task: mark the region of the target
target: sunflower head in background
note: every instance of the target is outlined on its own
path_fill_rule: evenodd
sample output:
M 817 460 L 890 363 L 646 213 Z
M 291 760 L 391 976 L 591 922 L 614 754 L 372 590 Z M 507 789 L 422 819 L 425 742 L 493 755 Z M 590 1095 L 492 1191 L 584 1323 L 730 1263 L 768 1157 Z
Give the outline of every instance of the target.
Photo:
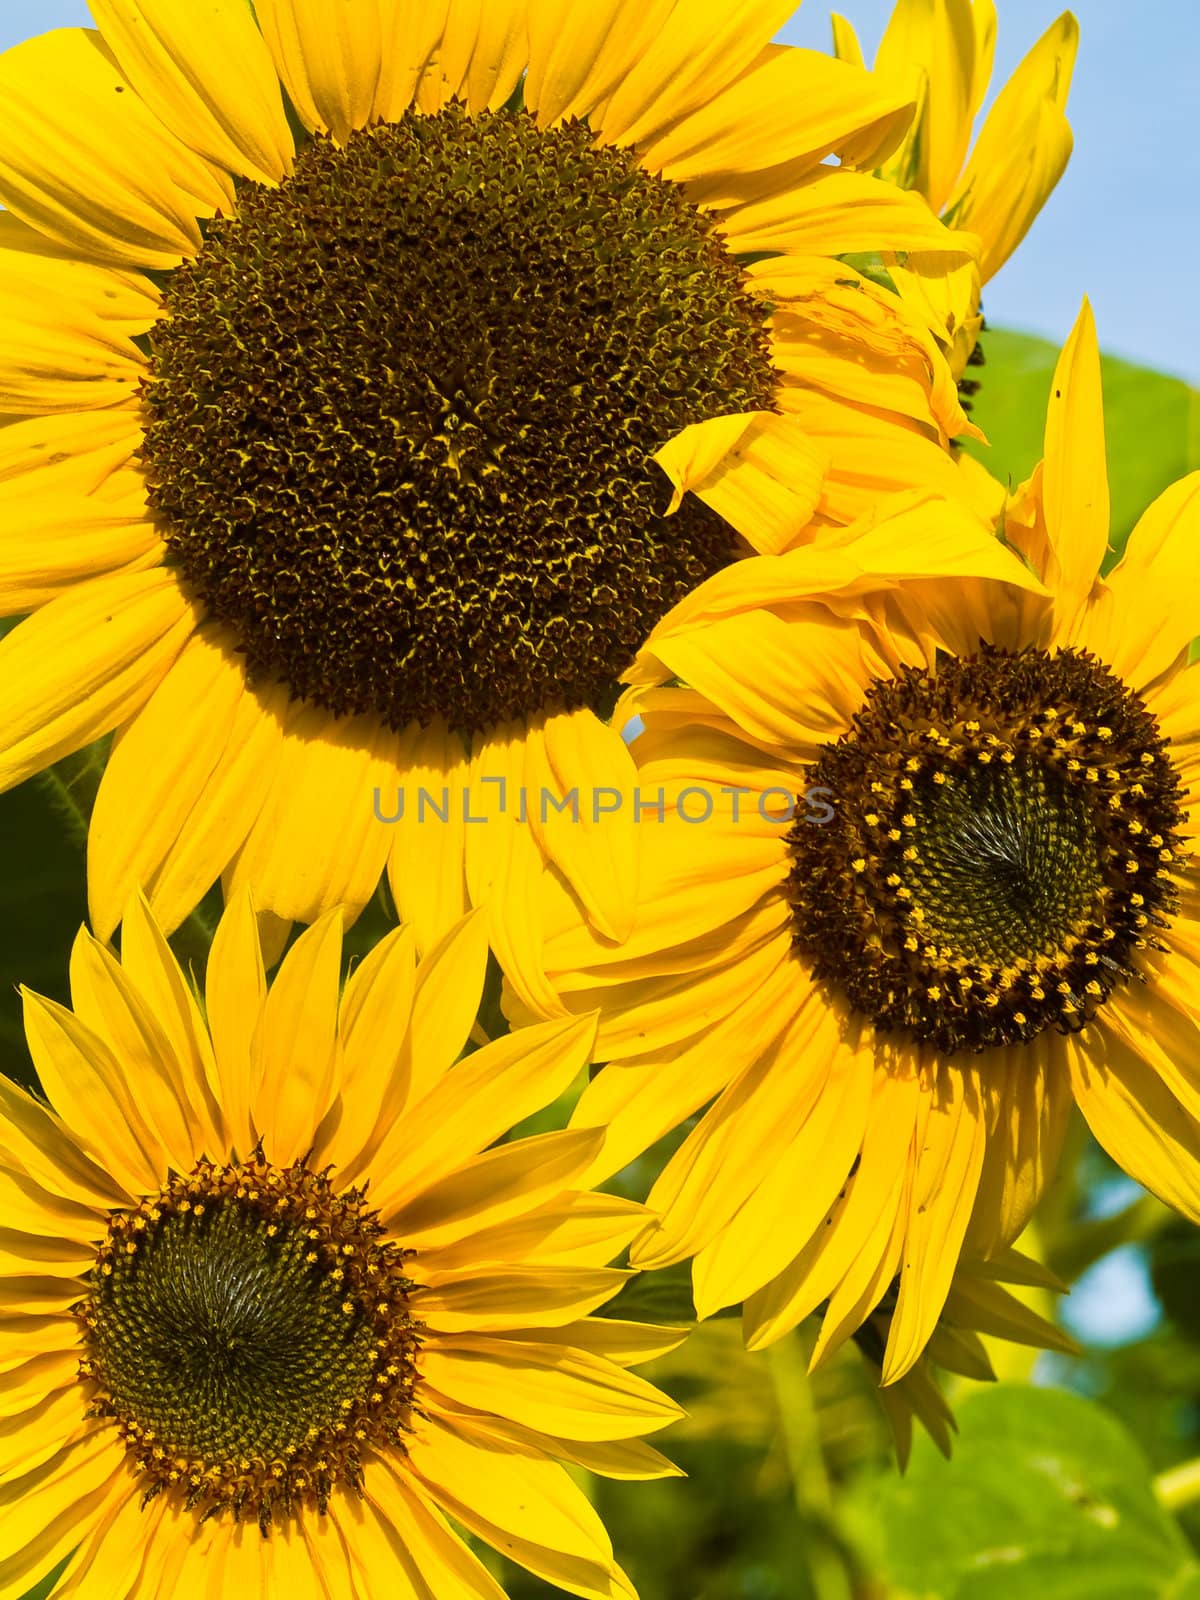
M 633 1202 L 584 1192 L 579 1182 L 603 1136 L 567 1131 L 495 1142 L 562 1092 L 586 1062 L 594 1024 L 575 1021 L 516 1032 L 457 1061 L 479 1005 L 487 945 L 476 913 L 418 964 L 410 932 L 398 929 L 360 964 L 339 997 L 341 913 L 330 913 L 296 942 L 268 990 L 250 901 L 238 895 L 217 929 L 202 1012 L 143 899 L 127 910 L 121 960 L 83 931 L 71 956 L 72 1009 L 26 994 L 27 1041 L 54 1110 L 0 1079 L 0 1182 L 4 1211 L 2 1583 L 16 1595 L 73 1550 L 57 1593 L 108 1600 L 121 1596 L 431 1594 L 502 1600 L 501 1589 L 444 1518 L 571 1593 L 607 1600 L 633 1596 L 596 1515 L 561 1463 L 616 1477 L 662 1477 L 675 1469 L 638 1437 L 674 1419 L 673 1403 L 625 1369 L 676 1344 L 683 1332 L 590 1316 L 630 1275 L 607 1267 L 645 1220 Z
M 937 275 L 888 256 L 888 270 L 894 286 L 915 313 L 924 315 L 945 349 L 964 397 L 974 395 L 979 383 L 965 369 L 982 365 L 980 292 L 1019 245 L 1064 172 L 1074 140 L 1065 114 L 1080 33 L 1074 15 L 1064 11 L 1035 43 L 997 95 L 972 146 L 972 129 L 990 85 L 997 28 L 995 0 L 898 0 L 873 61 L 879 78 L 913 95 L 919 109 L 903 140 L 878 169 L 879 175 L 922 196 L 951 229 L 968 229 L 982 240 L 979 258 Z M 863 51 L 849 21 L 833 16 L 834 53 L 849 64 L 863 65 Z
M 947 365 L 918 317 L 839 257 L 892 246 L 953 264 L 978 245 L 945 229 L 920 199 L 869 175 L 905 135 L 913 98 L 838 60 L 769 43 L 791 8 L 785 0 L 651 0 L 564 7 L 555 0 L 262 0 L 94 0 L 97 31 L 66 30 L 33 39 L 0 58 L 0 294 L 6 326 L 0 361 L 1 606 L 31 615 L 0 649 L 0 783 L 11 784 L 113 729 L 120 730 L 95 808 L 89 868 L 93 924 L 107 938 L 136 884 L 171 930 L 218 877 L 253 890 L 277 946 L 288 923 L 366 904 L 385 869 L 423 948 L 503 877 L 550 857 L 582 890 L 605 933 L 623 932 L 633 834 L 619 834 L 617 871 L 598 871 L 586 829 L 564 829 L 498 851 L 456 815 L 470 752 L 486 779 L 624 785 L 633 768 L 606 720 L 620 674 L 669 607 L 731 561 L 855 518 L 880 488 L 956 478 L 947 442 L 966 425 Z M 456 816 L 441 826 L 380 825 L 370 803 L 401 785 L 454 794 Z M 850 415 L 886 437 L 866 471 Z M 831 395 L 829 424 L 810 418 L 813 394 Z
M 1018 1237 L 1055 1168 L 1072 1105 L 1078 1104 L 1100 1144 L 1137 1180 L 1188 1217 L 1200 1221 L 1200 902 L 1191 855 L 1200 771 L 1200 669 L 1189 664 L 1200 473 L 1174 484 L 1143 515 L 1118 566 L 1102 577 L 1109 530 L 1099 357 L 1086 306 L 1055 371 L 1041 467 L 1013 498 L 1000 542 L 948 501 L 912 499 L 844 538 L 719 574 L 658 627 L 632 674 L 645 727 L 635 742 L 643 826 L 650 834 L 634 931 L 622 946 L 597 938 L 560 882 L 546 878 L 539 986 L 510 993 L 512 1015 L 601 1009 L 598 1073 L 573 1120 L 609 1126 L 602 1166 L 610 1171 L 707 1105 L 649 1195 L 659 1220 L 631 1253 L 642 1267 L 693 1257 L 694 1294 L 702 1315 L 743 1301 L 748 1343 L 766 1344 L 823 1304 L 825 1336 L 844 1340 L 881 1305 L 889 1306 L 884 1382 L 911 1371 L 939 1319 L 961 1249 L 991 1260 Z

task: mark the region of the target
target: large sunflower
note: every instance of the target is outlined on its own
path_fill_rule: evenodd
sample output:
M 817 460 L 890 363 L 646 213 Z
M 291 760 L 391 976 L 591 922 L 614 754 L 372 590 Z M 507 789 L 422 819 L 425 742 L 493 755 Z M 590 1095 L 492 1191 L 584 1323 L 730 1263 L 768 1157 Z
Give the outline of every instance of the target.
M 995 99 L 972 145 L 973 127 L 989 87 L 997 28 L 995 0 L 946 0 L 935 6 L 920 0 L 898 0 L 873 60 L 876 74 L 916 100 L 919 108 L 905 137 L 878 169 L 880 176 L 921 194 L 950 227 L 969 229 L 982 240 L 979 256 L 946 272 L 932 275 L 901 260 L 890 259 L 889 270 L 895 287 L 942 341 L 963 394 L 973 394 L 979 383 L 965 369 L 984 364 L 978 337 L 982 324 L 980 292 L 1020 244 L 1065 170 L 1074 143 L 1065 112 L 1079 39 L 1078 22 L 1069 11 L 1060 15 L 1034 44 Z M 833 46 L 840 59 L 863 66 L 862 48 L 848 20 L 833 17 Z
M 297 941 L 268 991 L 250 901 L 239 894 L 220 924 L 207 972 L 207 1024 L 143 899 L 126 913 L 121 962 L 84 931 L 71 956 L 73 1010 L 26 995 L 29 1049 L 55 1111 L 0 1078 L 0 1266 L 6 1293 L 0 1337 L 1 1592 L 14 1595 L 73 1550 L 59 1593 L 94 1598 L 306 1597 L 447 1596 L 502 1600 L 501 1590 L 445 1518 L 571 1593 L 607 1600 L 633 1596 L 597 1517 L 560 1462 L 618 1477 L 659 1477 L 673 1468 L 638 1438 L 678 1415 L 670 1400 L 624 1369 L 679 1342 L 680 1332 L 588 1316 L 629 1274 L 605 1268 L 645 1217 L 634 1203 L 581 1192 L 578 1182 L 603 1136 L 575 1130 L 493 1143 L 564 1090 L 587 1058 L 594 1025 L 573 1020 L 513 1034 L 456 1063 L 479 1003 L 487 945 L 476 913 L 417 965 L 410 933 L 397 929 L 356 970 L 338 1001 L 341 913 L 331 912 Z
M 0 607 L 34 613 L 0 647 L 0 784 L 11 784 L 111 729 L 120 730 L 96 806 L 89 862 L 93 921 L 106 938 L 135 883 L 171 929 L 223 872 L 284 923 L 366 903 L 385 869 L 423 947 L 496 882 L 514 896 L 546 855 L 576 883 L 604 932 L 625 932 L 636 834 L 615 823 L 598 853 L 590 826 L 556 828 L 536 814 L 510 845 L 467 823 L 506 782 L 621 789 L 633 779 L 625 746 L 604 721 L 617 677 L 670 605 L 740 553 L 783 547 L 818 517 L 846 521 L 879 485 L 953 478 L 946 442 L 965 423 L 948 369 L 925 327 L 838 255 L 890 245 L 952 258 L 975 245 L 947 232 L 920 200 L 866 174 L 901 139 L 913 106 L 856 67 L 768 42 L 791 8 L 787 0 L 597 0 L 412 0 L 93 0 L 99 33 L 71 29 L 31 40 L 0 59 L 0 307 L 0 484 L 4 521 Z M 855 459 L 855 439 L 812 438 L 791 410 L 803 386 L 833 389 L 867 365 L 882 374 L 872 406 L 889 418 L 890 454 L 828 504 L 821 483 L 832 454 Z
M 1019 1235 L 1053 1166 L 1075 1100 L 1100 1141 L 1135 1178 L 1200 1221 L 1200 1028 L 1197 1023 L 1200 893 L 1186 850 L 1200 820 L 1200 672 L 1186 664 L 1195 618 L 1188 578 L 1200 525 L 1200 474 L 1176 484 L 1146 512 L 1112 576 L 1100 578 L 1109 525 L 1097 348 L 1086 309 L 1058 363 L 1047 424 L 1045 463 L 1010 513 L 1007 533 L 1026 561 L 996 544 L 985 568 L 974 521 L 951 502 L 917 501 L 853 537 L 743 565 L 714 579 L 658 627 L 633 674 L 648 687 L 638 701 L 647 725 L 636 746 L 647 849 L 634 931 L 623 946 L 596 937 L 559 879 L 545 879 L 541 981 L 514 1000 L 515 1011 L 602 1007 L 599 1059 L 611 1061 L 580 1099 L 575 1124 L 608 1123 L 607 1170 L 713 1100 L 653 1188 L 650 1205 L 663 1216 L 632 1254 L 645 1267 L 694 1256 L 695 1299 L 702 1314 L 744 1300 L 749 1339 L 772 1337 L 814 1309 L 835 1284 L 842 1338 L 896 1292 L 883 1373 L 889 1382 L 912 1368 L 941 1311 L 961 1245 L 988 1258 Z

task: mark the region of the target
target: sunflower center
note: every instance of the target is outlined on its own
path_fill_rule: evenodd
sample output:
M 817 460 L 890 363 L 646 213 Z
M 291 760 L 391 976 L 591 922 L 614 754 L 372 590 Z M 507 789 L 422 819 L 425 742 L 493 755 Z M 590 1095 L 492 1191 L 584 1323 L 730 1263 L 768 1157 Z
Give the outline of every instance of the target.
M 321 1513 L 338 1482 L 360 1488 L 363 1450 L 404 1442 L 415 1384 L 420 1331 L 407 1312 L 410 1283 L 402 1271 L 406 1252 L 380 1237 L 383 1230 L 357 1190 L 335 1194 L 326 1178 L 299 1165 L 280 1170 L 257 1157 L 248 1163 L 223 1167 L 204 1162 L 131 1211 L 114 1214 L 91 1276 L 91 1293 L 78 1308 L 85 1350 L 80 1375 L 94 1393 L 94 1412 L 114 1419 L 151 1497 L 169 1487 L 204 1519 L 225 1509 L 256 1520 L 265 1536 L 274 1514 L 312 1504 Z
M 374 711 L 395 728 L 440 716 L 466 733 L 549 707 L 601 706 L 650 628 L 683 595 L 733 557 L 733 530 L 692 496 L 668 519 L 669 484 L 650 456 L 684 426 L 731 412 L 774 407 L 766 306 L 746 291 L 740 268 L 681 187 L 643 171 L 630 151 L 595 147 L 586 123 L 540 131 L 523 110 L 471 116 L 457 106 L 356 132 L 343 148 L 319 137 L 300 150 L 293 174 L 277 188 L 243 186 L 236 217 L 215 219 L 198 257 L 172 274 L 152 341 L 152 377 L 145 389 L 144 467 L 172 560 L 213 613 L 236 633 L 250 670 L 337 714 Z
M 1076 1032 L 1095 1016 L 1118 983 L 1139 972 L 1139 958 L 1177 905 L 1172 872 L 1182 818 L 1179 781 L 1156 722 L 1139 697 L 1083 651 L 991 651 L 872 684 L 851 732 L 822 751 L 812 781 L 831 790 L 835 818 L 822 828 L 798 820 L 789 835 L 794 945 L 816 976 L 840 987 L 851 1006 L 884 1030 L 900 1030 L 947 1053 L 1027 1041 L 1049 1026 Z

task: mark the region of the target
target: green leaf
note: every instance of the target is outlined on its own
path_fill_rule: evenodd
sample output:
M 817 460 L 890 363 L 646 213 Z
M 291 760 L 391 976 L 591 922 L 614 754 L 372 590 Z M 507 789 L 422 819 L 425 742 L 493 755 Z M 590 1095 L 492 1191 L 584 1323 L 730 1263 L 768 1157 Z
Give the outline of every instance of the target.
M 95 745 L 0 796 L 0 1020 L 0 1042 L 5 1072 L 29 1085 L 33 1078 L 26 1050 L 18 983 L 65 1003 L 68 999 L 67 968 L 72 941 L 86 915 L 86 827 L 105 754 Z
M 691 1263 L 690 1259 L 656 1271 L 643 1272 L 628 1280 L 616 1296 L 600 1308 L 598 1314 L 603 1317 L 661 1323 L 692 1323 L 696 1318 L 691 1285 Z
M 1200 393 L 1181 381 L 1109 356 L 1101 357 L 1111 499 L 1111 545 L 1120 553 L 1138 517 L 1169 484 L 1200 466 Z M 989 437 L 989 447 L 970 442 L 966 448 L 1001 481 L 1015 485 L 1027 478 L 1042 454 L 1046 405 L 1059 349 L 1053 343 L 1031 336 L 989 327 L 982 337 L 985 365 L 971 374 L 983 380 L 971 415 Z
M 61 1562 L 34 1587 L 23 1596 L 21 1600 L 47 1600 L 52 1595 L 56 1585 L 66 1565 L 67 1558 Z
M 894 1599 L 919 1596 L 921 1600 L 1178 1600 L 1196 1590 L 1200 1571 L 1178 1526 L 1155 1499 L 1145 1458 L 1126 1429 L 1095 1403 L 1065 1391 L 1005 1385 L 968 1395 L 958 1410 L 960 1434 L 952 1460 L 944 1461 L 926 1438 L 918 1439 L 907 1477 L 873 1481 L 869 1502 L 860 1507 L 864 1536 L 878 1544 L 877 1557 Z

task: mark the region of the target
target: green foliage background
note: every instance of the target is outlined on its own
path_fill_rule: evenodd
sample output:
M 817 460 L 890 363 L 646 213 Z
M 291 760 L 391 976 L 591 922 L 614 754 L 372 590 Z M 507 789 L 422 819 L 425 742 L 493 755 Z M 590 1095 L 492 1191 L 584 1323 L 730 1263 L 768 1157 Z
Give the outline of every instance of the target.
M 688 1476 L 651 1483 L 589 1483 L 642 1600 L 1200 1600 L 1200 1235 L 1125 1184 L 1079 1127 L 1026 1247 L 1072 1283 L 1115 1249 L 1135 1252 L 1151 1279 L 1160 1311 L 1150 1331 L 1130 1342 L 1086 1341 L 1078 1358 L 1040 1357 L 1008 1345 L 992 1351 L 1002 1383 L 995 1387 L 956 1380 L 951 1389 L 961 1429 L 955 1456 L 948 1464 L 919 1436 L 906 1477 L 897 1473 L 883 1416 L 853 1349 L 811 1381 L 806 1376 L 807 1330 L 754 1358 L 743 1353 L 736 1318 L 707 1323 L 677 1352 L 643 1371 L 689 1408 L 689 1419 L 659 1440 Z M 68 948 L 83 917 L 86 821 L 104 753 L 92 750 L 0 799 L 0 1044 L 5 1072 L 29 1082 L 16 982 L 65 1000 Z M 1200 395 L 1179 382 L 1107 357 L 1103 363 L 1115 551 L 1120 552 L 1140 513 L 1171 481 L 1200 466 Z M 1019 483 L 1037 462 L 1056 349 L 1039 339 L 992 329 L 975 413 L 991 445 L 971 448 L 1000 479 Z M 618 1314 L 684 1321 L 691 1311 L 686 1272 L 640 1279 L 623 1295 Z M 561 1593 L 481 1551 L 516 1600 L 550 1600 Z M 200 966 L 211 907 L 205 907 L 175 941 L 181 955 Z M 390 920 L 384 904 L 371 909 L 353 940 L 359 950 Z M 25 1598 L 39 1600 L 51 1591 L 48 1579 Z

